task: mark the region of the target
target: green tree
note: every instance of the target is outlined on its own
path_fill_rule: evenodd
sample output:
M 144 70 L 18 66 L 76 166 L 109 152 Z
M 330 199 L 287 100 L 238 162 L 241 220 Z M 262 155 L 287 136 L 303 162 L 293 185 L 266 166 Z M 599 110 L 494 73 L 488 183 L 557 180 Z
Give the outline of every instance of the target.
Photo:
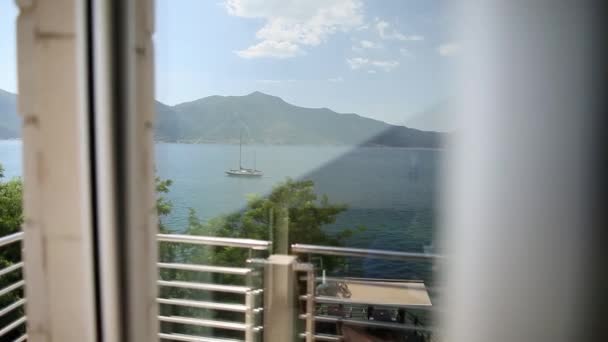
M 163 179 L 157 176 L 155 179 L 155 188 L 157 197 L 156 200 L 156 204 L 158 220 L 158 229 L 159 233 L 166 234 L 170 233 L 171 231 L 164 222 L 165 218 L 171 214 L 173 206 L 172 202 L 165 197 L 169 192 L 173 182 L 169 179 Z M 159 259 L 170 261 L 175 260 L 178 252 L 176 244 L 166 243 L 162 243 L 159 247 Z
M 288 217 L 289 244 L 296 243 L 317 244 L 338 246 L 343 244 L 344 240 L 351 236 L 354 231 L 350 229 L 346 229 L 335 235 L 328 234 L 323 228 L 325 225 L 335 223 L 338 215 L 347 209 L 346 205 L 331 203 L 326 195 L 319 196 L 315 193 L 314 182 L 310 180 L 296 181 L 288 178 L 285 182 L 278 184 L 267 197 L 255 196 L 250 197 L 244 210 L 215 218 L 205 223 L 198 218 L 194 210 L 190 210 L 187 233 L 193 235 L 206 235 L 224 237 L 272 240 L 278 234 L 277 229 L 280 223 L 279 213 L 286 208 Z M 206 252 L 194 252 L 200 248 L 192 249 L 187 252 L 188 259 L 194 262 L 211 262 L 215 264 L 226 265 L 242 262 L 246 257 L 246 251 L 241 248 L 221 248 L 215 247 L 212 253 Z M 332 266 L 336 265 L 337 258 L 333 258 Z
M 4 180 L 4 169 L 0 164 L 0 238 L 20 231 L 23 220 L 23 209 L 22 205 L 23 191 L 22 182 L 20 178 L 15 178 L 8 180 Z M 21 243 L 13 243 L 0 248 L 0 270 L 4 268 L 21 261 Z M 21 280 L 23 275 L 20 269 L 6 274 L 0 277 L 0 288 L 4 288 Z M 0 297 L 0 309 L 5 307 L 13 303 L 23 297 L 23 289 L 17 289 Z M 13 310 L 0 318 L 0 327 L 3 327 L 24 315 L 23 306 Z M 16 339 L 24 333 L 25 329 L 23 325 L 3 337 L 9 340 Z

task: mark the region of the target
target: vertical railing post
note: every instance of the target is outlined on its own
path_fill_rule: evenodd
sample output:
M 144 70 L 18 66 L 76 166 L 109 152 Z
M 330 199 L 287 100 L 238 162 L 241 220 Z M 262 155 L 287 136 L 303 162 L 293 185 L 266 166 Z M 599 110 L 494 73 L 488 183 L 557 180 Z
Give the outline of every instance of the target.
M 254 329 L 255 325 L 255 315 L 254 311 L 255 303 L 254 291 L 248 291 L 245 296 L 245 304 L 246 308 L 245 317 L 245 323 L 246 327 L 245 334 L 245 342 L 251 342 L 255 341 L 255 333 Z
M 279 341 L 296 341 L 297 336 L 298 304 L 297 306 L 296 274 L 294 269 L 296 264 L 296 257 L 288 255 L 271 255 L 266 261 L 264 273 L 264 341 L 268 342 Z
M 307 268 L 306 270 L 307 278 L 306 277 L 307 285 L 306 316 L 306 342 L 313 342 L 315 339 L 315 295 L 316 281 L 313 264 L 306 264 Z

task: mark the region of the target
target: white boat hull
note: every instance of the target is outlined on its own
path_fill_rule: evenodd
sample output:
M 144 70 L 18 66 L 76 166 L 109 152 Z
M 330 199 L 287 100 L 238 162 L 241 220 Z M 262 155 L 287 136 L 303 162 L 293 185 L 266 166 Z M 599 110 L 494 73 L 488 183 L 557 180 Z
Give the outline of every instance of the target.
M 240 169 L 242 170 L 232 170 L 226 171 L 226 174 L 230 176 L 247 177 L 260 177 L 264 174 L 260 171 L 256 170 Z

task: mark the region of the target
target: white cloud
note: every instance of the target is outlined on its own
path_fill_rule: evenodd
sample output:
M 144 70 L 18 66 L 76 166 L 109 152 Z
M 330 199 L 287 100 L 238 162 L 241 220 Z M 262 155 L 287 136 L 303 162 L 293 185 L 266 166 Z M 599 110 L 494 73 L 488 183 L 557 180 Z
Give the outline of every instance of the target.
M 285 41 L 281 42 L 265 40 L 244 50 L 236 51 L 239 56 L 243 58 L 271 57 L 278 58 L 287 58 L 295 56 L 303 52 L 298 45 L 290 43 Z
M 360 46 L 363 48 L 377 48 L 378 46 L 379 45 L 371 41 L 367 40 L 361 40 L 360 42 Z
M 290 79 L 285 80 L 275 79 L 259 79 L 261 80 L 256 80 L 257 83 L 268 84 L 272 84 L 289 83 L 296 82 L 296 80 Z
M 400 48 L 399 50 L 401 55 L 405 57 L 412 57 L 413 55 L 408 49 L 404 48 Z
M 347 59 L 348 64 L 352 70 L 364 69 L 373 70 L 374 68 L 383 70 L 387 72 L 399 66 L 399 62 L 392 60 L 372 60 L 367 58 L 359 57 L 356 57 Z
M 348 63 L 351 69 L 355 70 L 360 68 L 368 64 L 369 63 L 369 59 L 364 58 L 360 57 L 357 57 L 353 58 L 347 59 L 347 63 Z
M 387 22 L 383 21 L 378 21 L 376 24 L 376 28 L 381 38 L 386 39 L 387 36 L 386 31 L 386 29 L 391 25 Z
M 354 45 L 352 46 L 352 50 L 360 53 L 364 51 L 366 49 L 377 49 L 382 47 L 382 45 L 378 43 L 373 42 L 369 40 L 361 40 Z
M 420 35 L 405 35 L 401 33 L 396 30 L 391 28 L 391 26 L 388 22 L 381 20 L 377 19 L 376 25 L 376 29 L 381 39 L 386 40 L 414 41 L 420 41 L 424 40 L 424 37 Z
M 329 78 L 327 81 L 335 83 L 339 82 L 343 82 L 345 80 L 341 77 L 337 77 L 333 78 Z
M 441 56 L 448 57 L 454 56 L 460 53 L 461 49 L 461 48 L 460 44 L 452 42 L 448 43 L 442 44 L 436 49 Z
M 261 18 L 265 20 L 264 26 L 256 32 L 256 37 L 260 42 L 235 53 L 244 58 L 257 58 L 261 57 L 288 58 L 303 53 L 303 47 L 320 45 L 331 35 L 339 31 L 349 31 L 361 26 L 363 17 L 361 0 L 225 0 L 224 4 L 229 14 L 240 17 L 249 18 Z
M 381 61 L 375 60 L 377 61 L 371 61 L 370 64 L 383 70 L 388 72 L 399 65 L 399 63 L 400 62 L 391 60 L 385 61 Z

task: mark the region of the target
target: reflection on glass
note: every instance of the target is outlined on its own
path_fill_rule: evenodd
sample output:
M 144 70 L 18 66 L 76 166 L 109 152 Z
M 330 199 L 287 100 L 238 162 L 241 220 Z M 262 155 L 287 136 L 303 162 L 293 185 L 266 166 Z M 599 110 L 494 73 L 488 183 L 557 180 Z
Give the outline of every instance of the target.
M 449 102 L 446 81 L 450 64 L 460 51 L 459 44 L 446 36 L 443 16 L 437 2 L 367 1 L 351 0 L 285 3 L 231 0 L 219 3 L 187 2 L 177 5 L 167 1 L 157 1 L 156 66 L 157 89 L 156 154 L 161 232 L 161 336 L 169 340 L 177 334 L 259 340 L 270 330 L 279 333 L 282 328 L 311 341 L 318 333 L 351 340 L 430 340 L 433 323 L 429 308 L 434 304 L 435 233 L 438 196 L 438 177 L 445 134 L 453 128 L 446 113 Z M 283 316 L 298 313 L 282 327 L 265 320 L 278 310 L 267 305 L 282 288 L 290 294 Z M 279 274 L 286 255 L 293 256 L 293 269 L 277 284 L 269 274 Z
M 12 341 L 21 338 L 25 333 L 24 297 L 21 249 L 21 226 L 23 222 L 23 209 L 22 202 L 23 194 L 22 173 L 21 126 L 21 117 L 17 114 L 16 75 L 15 21 L 17 12 L 13 2 L 5 1 L 0 3 L 0 76 L 0 133 L 0 294 L 0 340 Z

